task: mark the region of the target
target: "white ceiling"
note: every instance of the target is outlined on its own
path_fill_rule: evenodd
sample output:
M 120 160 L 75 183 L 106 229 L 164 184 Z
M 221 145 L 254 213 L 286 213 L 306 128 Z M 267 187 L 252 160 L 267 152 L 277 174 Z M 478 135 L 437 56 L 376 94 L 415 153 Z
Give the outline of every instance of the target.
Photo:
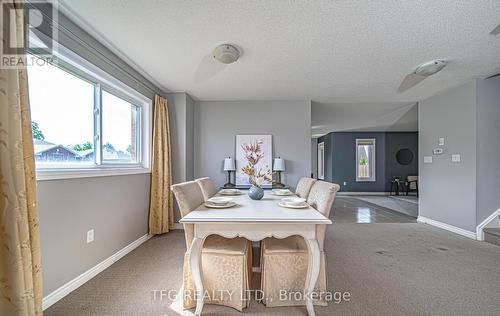
M 489 34 L 500 22 L 500 0 L 436 0 L 402 1 L 395 0 L 313 1 L 278 0 L 272 1 L 213 1 L 107 0 L 62 0 L 62 6 L 79 24 L 92 33 L 96 33 L 111 47 L 125 56 L 163 87 L 171 91 L 185 91 L 200 100 L 298 100 L 311 99 L 318 102 L 408 102 L 421 100 L 447 88 L 500 70 L 500 37 Z M 395 93 L 401 80 L 420 63 L 435 58 L 449 59 L 450 63 L 444 70 L 404 93 Z M 218 66 L 207 57 L 215 46 L 226 42 L 235 44 L 243 50 L 243 55 L 239 61 L 227 67 Z
M 412 103 L 408 104 L 402 103 L 322 103 L 312 102 L 311 119 L 311 129 L 313 137 L 321 136 L 330 132 L 351 131 L 418 131 L 418 103 Z

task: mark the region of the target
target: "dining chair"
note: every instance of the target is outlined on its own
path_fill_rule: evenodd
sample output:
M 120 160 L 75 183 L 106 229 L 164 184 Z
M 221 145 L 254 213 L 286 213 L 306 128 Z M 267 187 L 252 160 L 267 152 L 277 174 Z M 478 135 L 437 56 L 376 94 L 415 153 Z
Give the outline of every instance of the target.
M 205 201 L 206 201 L 217 193 L 217 190 L 211 178 L 207 177 L 203 177 L 195 180 L 200 187 L 201 190 Z
M 252 270 L 252 249 L 250 241 L 243 238 L 228 239 L 214 234 L 205 239 L 202 251 L 202 264 L 203 282 L 206 295 L 204 300 L 208 304 L 217 304 L 231 307 L 240 311 L 247 306 L 249 301 L 246 296 L 248 292 Z M 172 185 L 171 188 L 176 198 L 182 218 L 205 202 L 199 183 L 193 181 Z M 183 306 L 185 310 L 196 306 L 196 289 L 191 277 L 191 272 L 189 262 L 189 251 L 194 235 L 194 229 L 193 224 L 183 224 L 187 249 L 184 257 L 183 274 Z
M 298 181 L 295 194 L 302 198 L 307 198 L 312 187 L 315 182 L 319 180 L 311 178 L 306 177 L 303 177 Z
M 286 290 L 290 292 L 298 292 L 303 293 L 308 266 L 308 249 L 304 239 L 300 236 L 292 236 L 284 239 L 266 238 L 261 245 L 261 289 L 263 292 L 263 303 L 268 307 L 305 305 L 304 299 L 295 299 L 293 295 L 287 296 L 285 300 L 280 297 L 280 290 Z M 317 181 L 313 185 L 307 197 L 307 203 L 328 218 L 337 192 L 340 188 L 339 185 L 322 181 Z M 318 225 L 316 233 L 321 253 L 320 272 L 315 290 L 318 294 L 327 290 L 327 280 L 326 257 L 324 249 L 324 244 L 326 229 L 326 225 Z M 319 305 L 326 306 L 327 302 L 324 295 L 313 303 Z

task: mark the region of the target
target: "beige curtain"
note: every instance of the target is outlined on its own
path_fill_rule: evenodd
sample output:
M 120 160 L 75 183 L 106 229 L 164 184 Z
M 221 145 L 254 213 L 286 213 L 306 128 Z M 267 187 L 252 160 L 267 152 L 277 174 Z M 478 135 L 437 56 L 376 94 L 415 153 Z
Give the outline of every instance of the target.
M 168 232 L 173 224 L 173 198 L 170 188 L 172 181 L 171 166 L 170 134 L 167 101 L 163 98 L 155 95 L 153 130 L 152 163 L 151 188 L 149 218 L 149 234 L 160 234 Z
M 36 203 L 36 182 L 30 114 L 28 102 L 26 69 L 0 69 L 0 315 L 41 315 L 41 277 L 38 217 Z M 17 40 L 22 41 L 22 37 L 24 25 L 22 10 L 18 10 L 15 23 Z M 18 9 L 22 8 L 20 3 L 13 3 Z

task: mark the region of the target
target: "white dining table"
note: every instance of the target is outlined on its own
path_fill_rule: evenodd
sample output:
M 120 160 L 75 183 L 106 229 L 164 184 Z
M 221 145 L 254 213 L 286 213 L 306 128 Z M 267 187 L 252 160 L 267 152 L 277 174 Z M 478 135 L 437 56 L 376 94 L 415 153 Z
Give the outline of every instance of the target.
M 313 303 L 310 293 L 314 290 L 320 269 L 320 251 L 316 234 L 317 226 L 332 224 L 330 220 L 310 206 L 302 209 L 293 209 L 281 207 L 277 204 L 284 196 L 274 196 L 271 191 L 266 191 L 262 200 L 253 200 L 249 198 L 244 190 L 242 195 L 231 196 L 238 205 L 224 209 L 218 209 L 208 208 L 203 204 L 182 218 L 179 223 L 194 225 L 194 237 L 190 249 L 190 266 L 194 283 L 196 287 L 197 293 L 204 293 L 202 271 L 201 253 L 204 241 L 209 235 L 215 234 L 227 238 L 243 237 L 252 241 L 260 241 L 267 237 L 284 238 L 294 235 L 302 236 L 307 244 L 309 256 L 305 287 L 307 312 L 311 316 L 315 315 Z M 195 315 L 201 315 L 204 303 L 204 295 L 197 295 L 197 301 Z

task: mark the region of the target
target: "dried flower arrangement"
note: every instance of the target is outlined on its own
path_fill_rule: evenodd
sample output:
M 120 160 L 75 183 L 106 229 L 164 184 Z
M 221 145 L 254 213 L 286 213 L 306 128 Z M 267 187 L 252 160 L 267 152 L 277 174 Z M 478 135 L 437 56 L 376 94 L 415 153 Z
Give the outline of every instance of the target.
M 257 165 L 264 156 L 264 154 L 261 147 L 264 141 L 261 140 L 256 140 L 249 144 L 245 143 L 241 145 L 241 147 L 245 154 L 245 159 L 247 160 L 247 164 L 240 170 L 245 174 L 249 176 L 249 182 L 253 185 L 260 188 L 261 187 L 258 182 L 258 179 L 262 179 L 265 183 L 272 183 L 272 172 L 270 168 L 266 166 L 267 170 L 263 171 L 261 167 L 257 172 Z

